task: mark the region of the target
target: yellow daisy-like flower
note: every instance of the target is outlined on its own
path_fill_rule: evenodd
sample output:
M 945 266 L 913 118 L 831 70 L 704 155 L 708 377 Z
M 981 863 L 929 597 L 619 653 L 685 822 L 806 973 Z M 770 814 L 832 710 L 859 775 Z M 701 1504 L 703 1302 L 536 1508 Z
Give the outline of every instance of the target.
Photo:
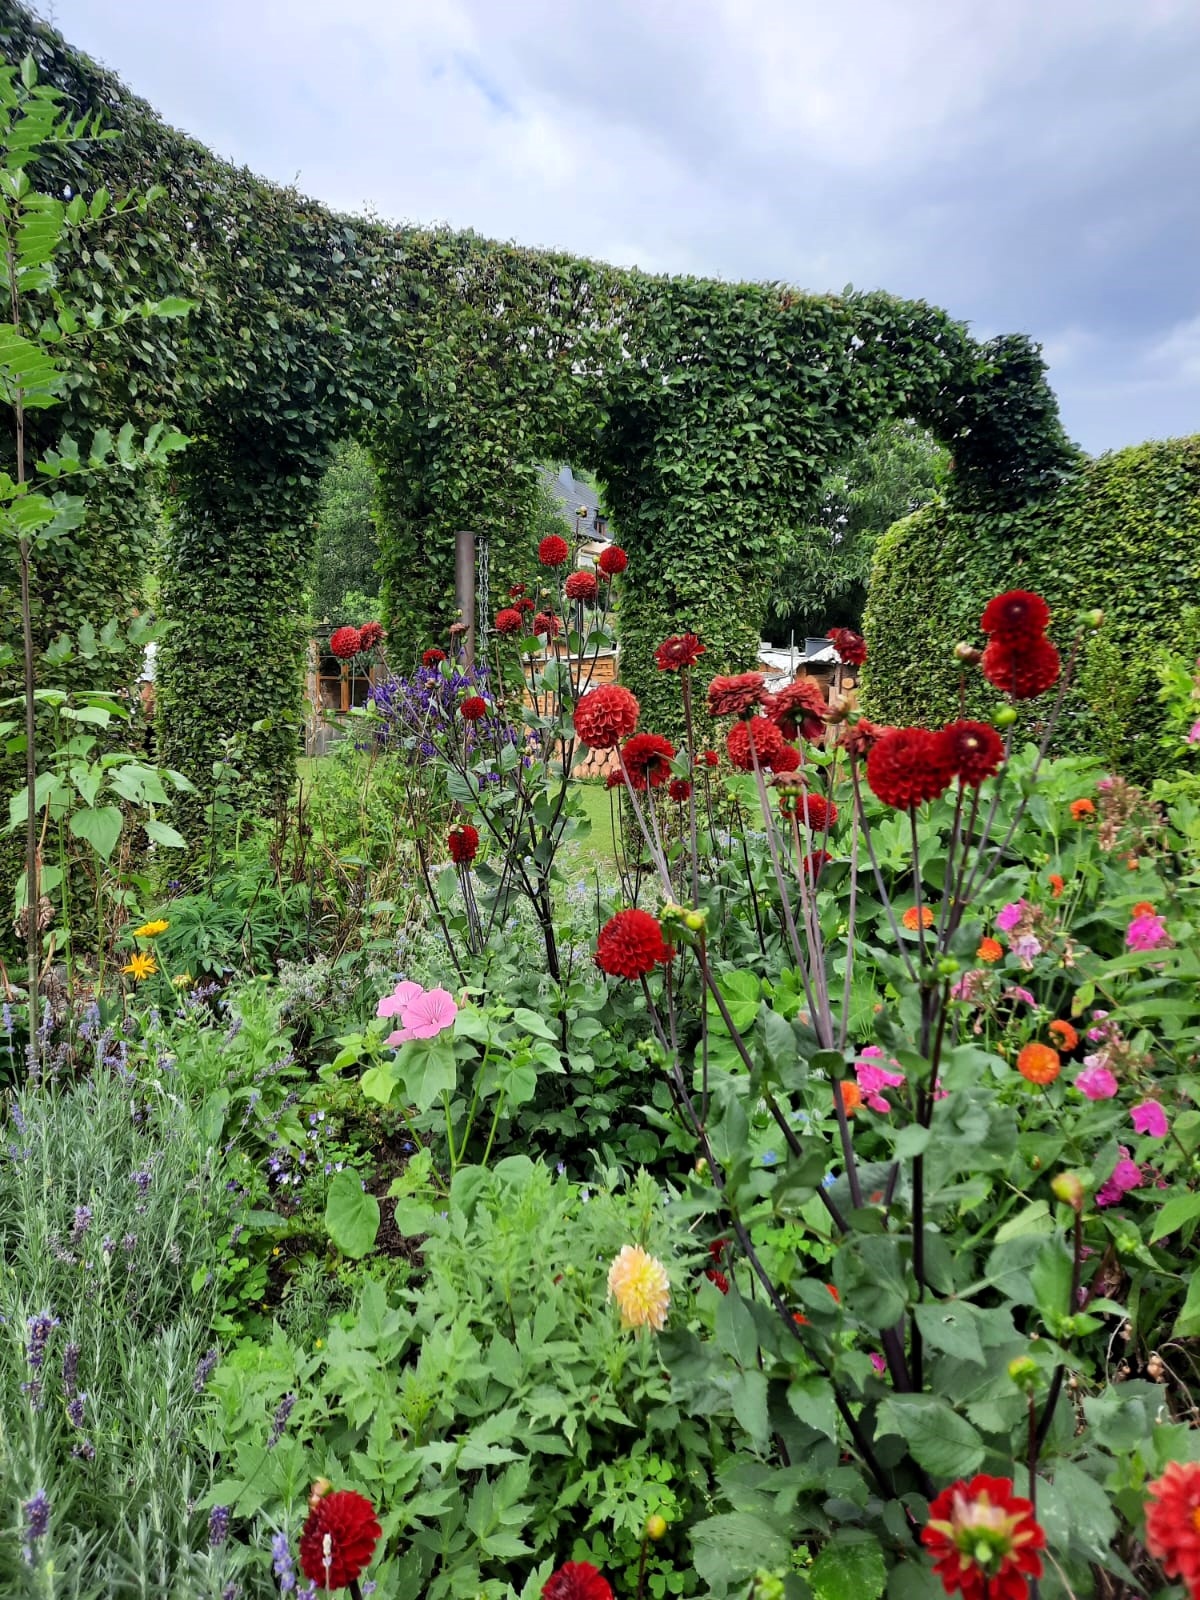
M 170 925 L 167 920 L 155 919 L 145 923 L 134 931 L 134 937 L 141 938 L 153 938 L 166 931 Z
M 608 1275 L 608 1297 L 616 1300 L 625 1328 L 649 1326 L 660 1332 L 665 1325 L 670 1299 L 669 1279 L 662 1263 L 637 1245 L 625 1245 L 612 1263 Z
M 133 977 L 136 982 L 140 982 L 154 975 L 158 970 L 156 961 L 152 954 L 141 952 L 136 952 L 130 956 L 129 962 L 122 968 L 122 972 Z

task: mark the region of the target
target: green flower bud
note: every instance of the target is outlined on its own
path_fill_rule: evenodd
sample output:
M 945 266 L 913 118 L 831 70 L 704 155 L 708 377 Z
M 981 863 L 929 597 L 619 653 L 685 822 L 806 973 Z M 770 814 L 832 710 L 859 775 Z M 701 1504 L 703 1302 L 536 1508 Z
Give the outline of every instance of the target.
M 1062 1172 L 1055 1175 L 1051 1182 L 1051 1188 L 1056 1198 L 1079 1212 L 1082 1208 L 1084 1193 L 1084 1186 L 1078 1174 L 1073 1172 Z
M 1007 1371 L 1011 1381 L 1020 1389 L 1027 1393 L 1031 1392 L 1036 1385 L 1040 1370 L 1036 1362 L 1027 1355 L 1010 1360 Z
M 656 1542 L 660 1540 L 665 1536 L 668 1526 L 665 1518 L 660 1514 L 655 1513 L 648 1517 L 645 1526 L 645 1533 L 647 1538 Z
M 993 725 L 1000 729 L 1005 729 L 1012 726 L 1017 720 L 1017 713 L 1014 707 L 1008 705 L 998 709 L 993 718 Z

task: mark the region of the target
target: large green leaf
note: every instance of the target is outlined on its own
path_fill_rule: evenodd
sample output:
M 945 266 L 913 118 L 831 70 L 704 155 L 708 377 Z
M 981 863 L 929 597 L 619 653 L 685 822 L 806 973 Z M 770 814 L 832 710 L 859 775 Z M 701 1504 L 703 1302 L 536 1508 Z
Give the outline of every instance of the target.
M 325 1215 L 325 1224 L 331 1239 L 342 1253 L 355 1259 L 364 1256 L 373 1248 L 380 1223 L 379 1201 L 363 1190 L 360 1178 L 352 1171 L 344 1170 L 335 1175 L 329 1187 Z
M 978 1470 L 985 1456 L 984 1442 L 977 1430 L 944 1400 L 934 1395 L 892 1395 L 879 1406 L 878 1431 L 900 1435 L 918 1464 L 936 1477 L 949 1478 L 968 1476 Z
M 768 1569 L 788 1565 L 791 1553 L 791 1541 L 775 1525 L 749 1513 L 735 1512 L 712 1517 L 694 1526 L 691 1532 L 695 1570 L 708 1585 L 713 1596 L 724 1596 L 732 1587 L 745 1582 L 761 1567 Z
M 115 806 L 82 807 L 71 814 L 68 830 L 75 836 L 89 843 L 101 858 L 107 860 L 118 842 L 123 824 L 123 813 Z
M 887 1575 L 882 1550 L 874 1538 L 867 1536 L 853 1540 L 836 1541 L 824 1547 L 807 1576 L 815 1600 L 878 1600 L 883 1593 Z
M 453 1090 L 456 1082 L 456 1063 L 452 1044 L 446 1039 L 440 1038 L 410 1041 L 403 1046 L 397 1061 L 397 1071 L 407 1097 L 420 1113 L 428 1110 L 442 1094 Z

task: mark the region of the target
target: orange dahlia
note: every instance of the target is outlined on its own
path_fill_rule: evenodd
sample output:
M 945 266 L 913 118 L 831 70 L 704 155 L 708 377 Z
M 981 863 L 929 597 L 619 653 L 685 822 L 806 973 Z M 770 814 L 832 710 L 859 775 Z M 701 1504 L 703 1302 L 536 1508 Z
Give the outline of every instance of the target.
M 915 905 L 907 908 L 901 918 L 902 925 L 908 930 L 915 930 L 919 927 L 927 929 L 934 925 L 935 918 L 930 906 L 923 905 L 919 908 Z
M 1077 1031 L 1069 1021 L 1059 1019 L 1054 1021 L 1049 1024 L 1048 1032 L 1054 1037 L 1060 1050 L 1068 1054 L 1075 1049 L 1079 1042 L 1079 1036 Z
M 1091 798 L 1082 797 L 1071 802 L 1070 810 L 1073 820 L 1080 821 L 1095 814 L 1096 808 Z
M 988 964 L 994 963 L 1003 957 L 1003 947 L 993 938 L 985 936 L 981 941 L 977 949 L 976 956 L 978 960 Z
M 1061 1070 L 1059 1051 L 1038 1042 L 1030 1042 L 1023 1047 L 1017 1058 L 1017 1069 L 1028 1081 L 1039 1086 L 1045 1086 L 1051 1083 L 1058 1077 Z

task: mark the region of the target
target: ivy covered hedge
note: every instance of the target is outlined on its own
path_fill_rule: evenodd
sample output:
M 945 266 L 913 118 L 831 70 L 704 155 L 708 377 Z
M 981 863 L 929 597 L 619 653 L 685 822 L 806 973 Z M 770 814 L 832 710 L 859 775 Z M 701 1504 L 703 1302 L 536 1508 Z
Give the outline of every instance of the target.
M 1085 636 L 1061 740 L 1087 743 L 1137 777 L 1149 777 L 1155 768 L 1154 719 L 1138 712 L 1154 700 L 1153 656 L 1163 647 L 1187 648 L 1192 630 L 1187 609 L 1200 606 L 1200 435 L 1131 447 L 1093 460 L 1054 494 L 1007 510 L 970 510 L 939 501 L 894 526 L 880 542 L 873 567 L 865 625 L 871 656 L 865 680 L 865 701 L 872 716 L 893 723 L 949 717 L 958 705 L 960 672 L 951 650 L 958 639 L 981 642 L 977 622 L 988 597 L 1007 587 L 1031 588 L 1045 594 L 1056 616 L 1055 635 L 1069 645 L 1074 613 L 1100 607 L 1106 616 L 1101 632 Z M 970 673 L 967 678 L 967 705 L 981 710 L 994 698 Z M 1130 710 L 1119 730 L 1105 712 L 1116 703 Z

